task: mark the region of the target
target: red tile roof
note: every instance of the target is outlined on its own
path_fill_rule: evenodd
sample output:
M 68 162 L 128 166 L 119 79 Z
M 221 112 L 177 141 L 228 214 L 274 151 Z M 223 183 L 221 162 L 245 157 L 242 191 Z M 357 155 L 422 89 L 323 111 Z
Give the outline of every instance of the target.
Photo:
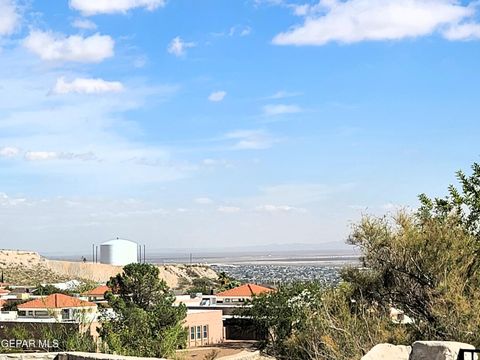
M 103 296 L 107 291 L 111 291 L 111 290 L 108 286 L 104 285 L 96 287 L 96 288 L 86 292 L 82 293 L 82 295 L 93 296 Z
M 250 297 L 256 295 L 273 291 L 272 289 L 254 284 L 247 284 L 228 290 L 215 294 L 221 297 Z
M 28 309 L 35 308 L 44 309 L 63 308 L 84 307 L 88 307 L 97 306 L 94 303 L 86 301 L 81 300 L 67 295 L 56 293 L 43 298 L 36 299 L 19 305 L 16 307 L 19 309 Z
M 10 293 L 10 291 L 5 289 L 0 289 L 0 294 L 6 294 Z

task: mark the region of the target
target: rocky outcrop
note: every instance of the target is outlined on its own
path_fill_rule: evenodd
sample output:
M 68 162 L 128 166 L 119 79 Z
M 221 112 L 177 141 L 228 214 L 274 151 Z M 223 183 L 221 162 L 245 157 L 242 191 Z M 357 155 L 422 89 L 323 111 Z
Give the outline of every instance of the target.
M 361 360 L 444 360 L 458 360 L 458 356 L 461 349 L 476 349 L 472 345 L 458 342 L 440 341 L 416 341 L 411 347 L 409 346 L 386 344 L 379 344 L 373 347 Z M 467 357 L 468 359 L 477 360 L 479 356 L 475 355 L 472 357 Z
M 395 345 L 384 343 L 386 344 L 379 344 L 375 346 L 364 356 L 363 356 L 361 360 L 383 360 L 387 359 L 392 360 L 408 360 L 411 352 L 411 347 L 402 345 Z
M 474 349 L 475 347 L 469 344 L 457 342 L 439 341 L 416 341 L 412 346 L 412 352 L 410 360 L 457 360 L 460 349 Z

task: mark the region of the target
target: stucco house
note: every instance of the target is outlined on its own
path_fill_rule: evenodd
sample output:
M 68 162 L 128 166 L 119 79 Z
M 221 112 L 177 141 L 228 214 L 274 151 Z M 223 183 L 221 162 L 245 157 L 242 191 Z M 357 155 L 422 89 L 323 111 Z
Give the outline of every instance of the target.
M 87 291 L 81 294 L 81 297 L 86 300 L 91 302 L 100 303 L 104 303 L 106 302 L 105 297 L 105 293 L 112 290 L 106 285 L 101 285 L 89 291 Z
M 79 322 L 90 323 L 97 320 L 97 304 L 83 300 L 63 294 L 57 293 L 48 296 L 35 299 L 19 305 L 18 306 L 18 319 L 51 319 L 58 322 Z
M 248 283 L 235 288 L 224 291 L 216 294 L 216 304 L 235 305 L 240 305 L 251 299 L 256 296 L 274 291 L 273 289 L 258 285 Z
M 188 309 L 185 321 L 185 325 L 188 331 L 188 339 L 187 343 L 188 347 L 193 347 L 202 346 L 220 343 L 224 341 L 224 333 L 222 311 L 220 310 L 200 310 Z

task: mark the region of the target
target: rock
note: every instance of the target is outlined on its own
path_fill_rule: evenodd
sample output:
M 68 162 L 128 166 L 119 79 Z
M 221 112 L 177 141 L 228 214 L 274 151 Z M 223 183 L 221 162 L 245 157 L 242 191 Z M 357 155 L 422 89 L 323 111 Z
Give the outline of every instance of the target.
M 441 341 L 416 341 L 412 346 L 412 352 L 409 360 L 457 360 L 460 349 L 476 349 L 472 345 L 464 343 L 457 342 Z M 466 358 L 471 359 L 471 356 Z
M 386 343 L 382 344 L 379 344 L 373 347 L 366 355 L 361 358 L 361 360 L 383 360 L 387 359 L 392 360 L 408 360 L 411 352 L 411 346 L 398 345 L 398 346 Z

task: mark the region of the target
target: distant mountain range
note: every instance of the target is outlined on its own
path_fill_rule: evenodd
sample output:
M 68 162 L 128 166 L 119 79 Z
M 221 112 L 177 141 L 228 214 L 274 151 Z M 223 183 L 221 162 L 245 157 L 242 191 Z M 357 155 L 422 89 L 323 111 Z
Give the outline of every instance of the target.
M 339 242 L 327 242 L 325 243 L 310 244 L 300 243 L 278 244 L 253 245 L 243 246 L 208 247 L 200 248 L 174 248 L 152 249 L 147 249 L 147 253 L 177 254 L 180 253 L 225 253 L 225 252 L 242 254 L 249 253 L 295 253 L 314 252 L 318 255 L 324 254 L 327 255 L 338 254 L 340 255 L 359 254 L 359 251 L 353 246 Z

